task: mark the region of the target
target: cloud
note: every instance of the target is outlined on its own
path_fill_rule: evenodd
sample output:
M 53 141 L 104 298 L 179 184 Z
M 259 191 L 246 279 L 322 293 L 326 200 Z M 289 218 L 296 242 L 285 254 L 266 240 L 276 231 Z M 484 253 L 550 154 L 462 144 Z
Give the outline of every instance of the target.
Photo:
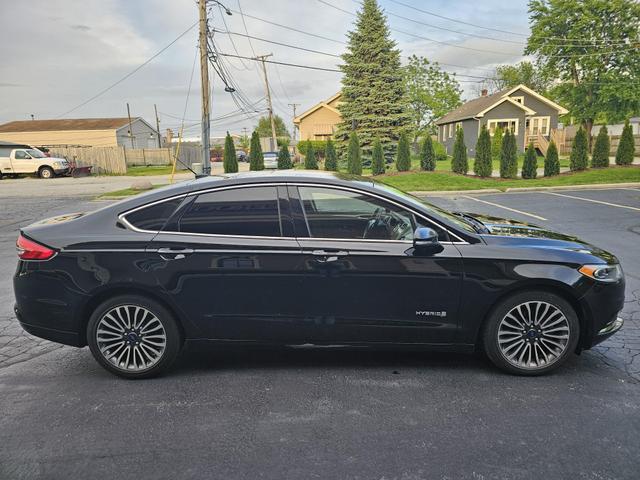
M 86 25 L 81 25 L 77 24 L 75 25 L 70 25 L 70 28 L 76 30 L 85 31 L 90 31 L 91 29 L 92 28 Z

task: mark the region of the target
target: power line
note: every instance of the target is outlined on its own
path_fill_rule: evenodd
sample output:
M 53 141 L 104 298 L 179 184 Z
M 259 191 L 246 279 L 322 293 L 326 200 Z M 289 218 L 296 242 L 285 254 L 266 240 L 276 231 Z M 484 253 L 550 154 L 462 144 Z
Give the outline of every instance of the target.
M 246 34 L 239 33 L 237 32 L 227 31 L 213 30 L 216 32 L 239 36 L 264 42 L 277 45 L 300 50 L 312 53 L 320 54 L 337 58 L 341 58 L 341 56 L 339 55 L 321 51 L 280 42 Z
M 243 13 L 241 5 L 240 0 L 237 0 L 238 8 L 240 12 L 241 19 L 244 27 L 245 32 L 247 35 L 248 42 L 250 46 L 252 53 L 254 57 L 257 56 L 257 55 L 252 44 L 251 40 L 248 36 L 249 32 L 246 24 L 245 17 Z

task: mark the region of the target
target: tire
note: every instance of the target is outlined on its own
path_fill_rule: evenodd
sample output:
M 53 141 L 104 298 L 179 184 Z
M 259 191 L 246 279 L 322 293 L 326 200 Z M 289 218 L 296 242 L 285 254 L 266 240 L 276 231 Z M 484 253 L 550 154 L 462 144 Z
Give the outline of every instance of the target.
M 87 342 L 96 361 L 108 371 L 123 378 L 134 379 L 151 378 L 167 371 L 177 356 L 182 346 L 180 331 L 173 315 L 163 306 L 155 301 L 140 295 L 121 295 L 108 300 L 99 305 L 90 317 L 87 327 Z
M 576 312 L 566 300 L 554 294 L 543 291 L 529 291 L 513 295 L 499 303 L 491 312 L 484 327 L 482 341 L 485 353 L 498 368 L 513 374 L 530 376 L 543 375 L 560 367 L 576 349 L 580 333 L 580 326 Z
M 52 168 L 47 166 L 41 167 L 38 173 L 39 177 L 43 179 L 50 179 L 54 177 L 55 176 L 54 172 Z

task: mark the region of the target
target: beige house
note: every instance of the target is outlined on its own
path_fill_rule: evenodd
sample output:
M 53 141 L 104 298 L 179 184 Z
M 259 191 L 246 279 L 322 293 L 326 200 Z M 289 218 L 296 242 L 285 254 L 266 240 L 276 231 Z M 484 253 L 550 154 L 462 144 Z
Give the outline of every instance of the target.
M 337 106 L 340 102 L 342 94 L 339 92 L 326 100 L 321 102 L 294 118 L 294 123 L 298 128 L 300 140 L 325 140 L 334 134 L 338 124 L 342 122 L 342 118 Z
M 101 118 L 15 121 L 0 125 L 0 141 L 13 142 L 45 147 L 64 146 L 94 146 L 98 147 L 117 146 L 122 146 L 126 148 L 158 148 L 158 132 L 141 117 L 133 117 L 130 126 L 128 117 L 122 118 Z

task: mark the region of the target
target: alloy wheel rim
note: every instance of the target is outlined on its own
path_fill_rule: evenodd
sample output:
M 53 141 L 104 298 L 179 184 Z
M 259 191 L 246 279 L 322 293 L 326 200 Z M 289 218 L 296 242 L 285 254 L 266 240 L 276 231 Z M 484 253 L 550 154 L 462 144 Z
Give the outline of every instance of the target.
M 522 369 L 533 370 L 544 368 L 556 362 L 561 357 L 568 347 L 571 332 L 568 320 L 562 311 L 557 307 L 549 303 L 540 301 L 530 301 L 515 306 L 504 316 L 498 327 L 498 344 L 501 354 L 510 364 Z
M 45 169 L 44 171 L 43 169 L 42 176 L 44 178 L 49 178 L 51 175 L 49 170 Z
M 164 327 L 156 315 L 144 307 L 129 304 L 114 307 L 104 314 L 98 323 L 96 334 L 97 345 L 102 355 L 107 361 L 120 370 L 132 372 L 138 372 L 148 370 L 158 363 L 165 352 L 167 339 Z

